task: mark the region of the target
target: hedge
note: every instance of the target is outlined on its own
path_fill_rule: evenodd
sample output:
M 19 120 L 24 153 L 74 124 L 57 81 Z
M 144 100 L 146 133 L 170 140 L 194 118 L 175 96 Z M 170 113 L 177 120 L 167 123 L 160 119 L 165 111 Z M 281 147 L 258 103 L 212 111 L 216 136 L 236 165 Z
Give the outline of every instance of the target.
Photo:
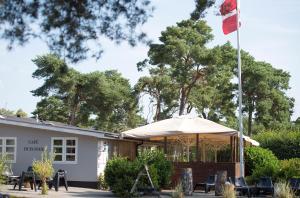
M 255 136 L 253 138 L 259 142 L 261 147 L 266 148 L 272 151 L 278 158 L 278 159 L 282 160 L 294 158 L 300 158 L 300 132 L 296 131 L 271 131 L 267 132 L 263 132 Z
M 245 150 L 245 163 L 246 175 L 253 175 L 253 173 L 256 177 L 263 176 L 272 176 L 274 169 L 279 169 L 279 161 L 277 157 L 270 150 L 259 147 L 247 147 Z M 266 171 L 270 171 L 269 173 Z

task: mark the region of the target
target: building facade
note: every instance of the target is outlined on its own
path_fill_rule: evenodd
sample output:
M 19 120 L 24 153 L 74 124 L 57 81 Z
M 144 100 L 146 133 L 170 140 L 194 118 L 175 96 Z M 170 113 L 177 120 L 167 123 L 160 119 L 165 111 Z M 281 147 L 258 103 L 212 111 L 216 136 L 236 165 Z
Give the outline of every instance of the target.
M 65 125 L 61 123 L 51 122 L 45 122 L 29 118 L 6 117 L 2 116 L 0 118 L 0 155 L 5 154 L 12 169 L 14 175 L 20 175 L 22 171 L 26 171 L 28 167 L 32 165 L 33 160 L 38 160 L 45 148 L 54 155 L 54 167 L 56 171 L 60 169 L 67 171 L 68 183 L 72 186 L 93 187 L 97 187 L 98 175 L 103 174 L 107 161 L 115 155 L 128 157 L 130 159 L 134 159 L 136 155 L 136 150 L 137 142 L 121 139 L 119 134 L 110 133 L 106 132 L 86 129 Z

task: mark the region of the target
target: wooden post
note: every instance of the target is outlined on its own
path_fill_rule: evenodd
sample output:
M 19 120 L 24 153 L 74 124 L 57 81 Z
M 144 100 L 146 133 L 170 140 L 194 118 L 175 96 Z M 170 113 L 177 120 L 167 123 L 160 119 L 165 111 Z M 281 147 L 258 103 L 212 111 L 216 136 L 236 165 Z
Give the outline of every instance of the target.
M 230 138 L 230 162 L 233 162 L 233 140 L 231 135 Z
M 184 195 L 189 196 L 191 196 L 193 192 L 193 181 L 192 168 L 185 168 L 182 170 L 181 181 L 183 190 L 184 194 Z
M 205 162 L 206 162 L 206 148 L 204 143 L 202 140 L 202 161 Z
M 199 161 L 199 134 L 196 134 L 196 161 Z
M 217 177 L 215 187 L 215 196 L 221 196 L 222 194 L 222 189 L 225 184 L 225 183 L 227 179 L 227 171 L 217 171 Z
M 239 162 L 239 139 L 240 138 L 236 137 L 236 162 Z
M 214 155 L 215 160 L 214 160 L 216 164 L 217 162 L 217 149 L 214 149 L 214 153 L 215 157 Z

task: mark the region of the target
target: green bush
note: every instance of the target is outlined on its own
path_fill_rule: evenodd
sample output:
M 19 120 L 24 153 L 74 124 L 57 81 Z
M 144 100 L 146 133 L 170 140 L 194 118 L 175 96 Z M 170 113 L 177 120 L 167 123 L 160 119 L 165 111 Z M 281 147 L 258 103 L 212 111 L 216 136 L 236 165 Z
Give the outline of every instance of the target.
M 295 177 L 299 178 L 300 176 L 300 158 L 292 158 L 294 159 L 285 160 L 281 160 L 280 163 L 280 169 L 278 173 L 278 176 L 280 179 L 287 180 L 291 178 Z
M 121 157 L 116 157 L 108 161 L 105 170 L 104 178 L 106 183 L 115 194 L 121 197 L 126 197 L 135 196 L 129 193 L 139 172 L 144 169 L 144 165 L 147 164 L 148 166 L 150 175 L 155 188 L 159 189 L 169 184 L 171 175 L 171 169 L 172 165 L 171 162 L 167 161 L 163 154 L 158 151 L 148 151 L 142 153 L 137 159 L 133 161 L 129 161 L 125 158 Z M 147 177 L 143 176 L 139 181 L 137 188 L 145 188 L 150 185 L 149 181 Z
M 288 131 L 282 130 L 284 131 L 271 131 L 259 133 L 258 135 L 254 136 L 254 140 L 255 139 L 259 142 L 261 147 L 266 148 L 272 151 L 277 157 L 277 158 L 281 160 L 295 158 L 300 158 L 300 151 L 299 147 L 300 143 L 300 132 L 298 131 Z
M 6 156 L 2 155 L 1 157 L 0 155 L 0 185 L 4 183 L 5 177 L 6 176 L 3 176 L 4 171 L 7 169 L 7 165 Z
M 105 181 L 108 185 L 112 191 L 112 192 L 121 197 L 130 197 L 130 191 L 133 185 L 138 172 L 138 168 L 135 163 L 129 161 L 125 158 L 121 157 L 114 157 L 114 158 L 108 161 L 105 170 Z
M 48 190 L 48 187 L 46 183 L 47 179 L 48 178 L 52 177 L 54 172 L 53 163 L 53 158 L 51 154 L 47 153 L 47 148 L 45 148 L 41 155 L 41 160 L 34 160 L 32 166 L 33 170 L 37 176 L 41 179 L 42 185 L 42 193 L 43 195 L 47 194 Z
M 270 150 L 259 147 L 247 147 L 245 150 L 245 163 L 246 175 L 256 175 L 256 177 L 261 176 L 274 176 L 270 174 L 275 174 L 276 170 L 279 170 L 279 161 L 275 155 Z M 262 175 L 265 174 L 267 175 Z
M 158 178 L 158 187 L 161 188 L 167 187 L 170 183 L 172 174 L 172 163 L 168 160 L 165 157 L 164 153 L 160 151 L 156 150 L 152 150 L 154 151 L 145 151 L 140 154 L 138 158 L 138 161 L 142 164 L 149 164 L 155 168 L 157 172 Z

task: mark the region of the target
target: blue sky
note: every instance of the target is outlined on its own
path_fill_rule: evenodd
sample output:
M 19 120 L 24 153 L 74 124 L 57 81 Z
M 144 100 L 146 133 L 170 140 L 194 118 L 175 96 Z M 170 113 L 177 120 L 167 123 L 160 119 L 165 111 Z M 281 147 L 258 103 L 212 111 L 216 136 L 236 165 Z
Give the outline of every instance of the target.
M 291 89 L 288 91 L 288 95 L 296 99 L 294 118 L 300 117 L 300 79 L 298 76 L 300 73 L 300 29 L 300 0 L 287 0 L 283 1 L 277 0 L 241 0 L 241 18 L 242 22 L 241 33 L 241 48 L 249 52 L 258 60 L 269 62 L 275 67 L 290 72 L 291 76 L 290 85 Z M 38 87 L 42 82 L 32 78 L 31 75 L 36 68 L 31 60 L 37 56 L 45 54 L 49 52 L 47 47 L 41 40 L 34 40 L 25 46 L 16 48 L 12 51 L 8 52 L 6 49 L 6 42 L 1 39 L 0 44 L 0 107 L 4 107 L 13 110 L 21 108 L 28 113 L 32 112 L 40 98 L 33 97 L 30 91 Z M 88 72 L 98 70 L 103 71 L 109 69 L 117 69 L 134 84 L 140 76 L 145 75 L 145 73 L 139 73 L 136 69 L 136 63 L 147 57 L 147 46 L 141 45 L 133 48 L 124 43 L 120 45 L 116 45 L 109 41 L 103 40 L 103 46 L 105 50 L 102 58 L 98 61 L 91 59 L 82 62 L 72 66 L 82 72 Z M 161 31 L 181 20 L 188 18 L 190 13 L 194 7 L 194 0 L 152 0 L 156 9 L 153 16 L 143 28 L 152 40 L 157 41 Z M 222 20 L 220 16 L 215 16 L 216 9 L 213 9 L 207 18 L 208 24 L 213 28 L 214 40 L 210 45 L 224 44 L 228 39 L 235 47 L 236 41 L 236 35 L 232 34 L 228 36 L 224 36 L 221 29 Z

